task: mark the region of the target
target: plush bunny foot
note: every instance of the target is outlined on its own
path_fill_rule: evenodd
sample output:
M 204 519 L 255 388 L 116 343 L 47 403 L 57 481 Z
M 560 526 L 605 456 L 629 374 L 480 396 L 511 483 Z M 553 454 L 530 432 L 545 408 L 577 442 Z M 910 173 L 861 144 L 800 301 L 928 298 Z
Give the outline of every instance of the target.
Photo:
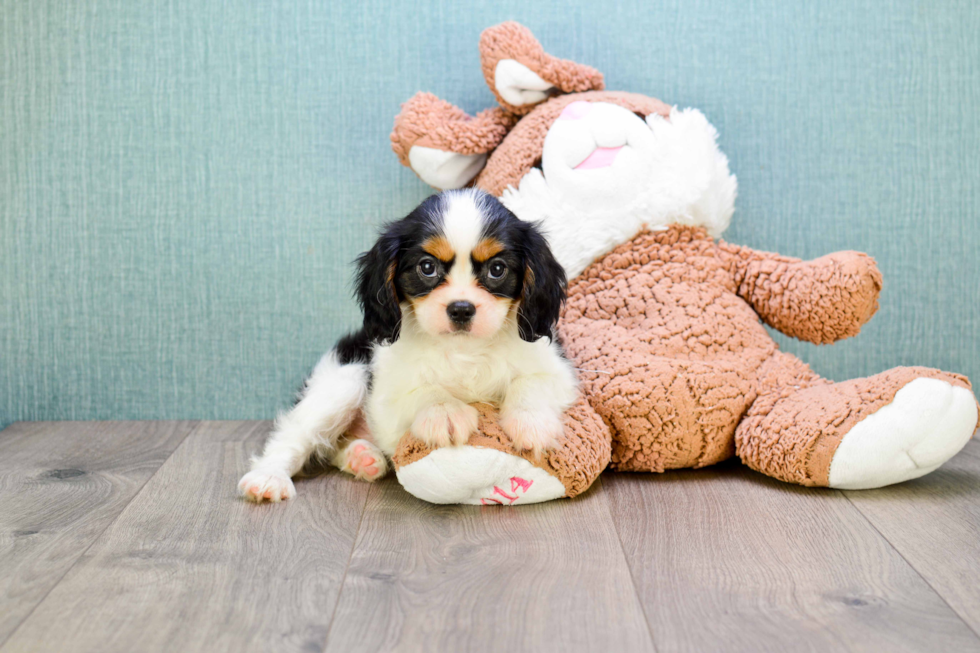
M 975 431 L 978 419 L 977 404 L 971 390 L 934 378 L 919 378 L 908 383 L 895 394 L 893 401 L 859 422 L 844 435 L 832 459 L 829 476 L 829 486 L 841 489 L 865 489 L 881 487 L 920 477 L 936 469 L 963 448 Z
M 248 500 L 260 503 L 267 500 L 274 503 L 295 497 L 295 487 L 287 473 L 258 469 L 245 474 L 239 482 L 238 487 L 240 494 Z
M 387 461 L 383 453 L 372 443 L 363 439 L 357 439 L 352 441 L 339 453 L 338 458 L 334 461 L 338 468 L 360 480 L 369 481 L 374 481 L 384 476 L 388 468 Z
M 586 491 L 609 462 L 611 447 L 608 428 L 584 398 L 580 397 L 564 416 L 564 432 L 551 448 L 537 455 L 516 447 L 498 421 L 497 410 L 488 404 L 475 404 L 479 419 L 477 430 L 469 437 L 468 444 L 448 447 L 434 447 L 409 433 L 400 441 L 392 458 L 398 480 L 408 492 L 425 501 L 442 504 L 460 503 L 489 506 L 508 506 L 535 503 L 563 497 L 574 497 Z
M 437 504 L 514 505 L 540 502 L 566 496 L 566 488 L 557 478 L 523 458 L 497 449 L 465 445 L 436 449 L 424 457 L 397 469 L 398 480 L 408 492 L 421 499 Z
M 745 464 L 769 476 L 801 485 L 856 489 L 875 488 L 912 479 L 931 472 L 962 449 L 977 427 L 978 407 L 966 377 L 924 367 L 899 367 L 866 378 L 830 383 L 810 373 L 795 377 L 778 368 L 769 377 L 783 381 L 770 387 L 757 397 L 736 431 L 736 451 Z

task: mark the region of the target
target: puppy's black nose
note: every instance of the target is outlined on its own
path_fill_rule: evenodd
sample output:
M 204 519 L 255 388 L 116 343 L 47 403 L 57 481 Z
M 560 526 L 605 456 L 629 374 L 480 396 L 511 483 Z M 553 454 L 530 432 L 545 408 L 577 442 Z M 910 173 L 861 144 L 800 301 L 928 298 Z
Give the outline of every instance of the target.
M 454 324 L 463 325 L 467 323 L 472 319 L 476 312 L 476 307 L 471 303 L 467 301 L 458 301 L 450 303 L 447 307 L 447 313 L 450 319 Z

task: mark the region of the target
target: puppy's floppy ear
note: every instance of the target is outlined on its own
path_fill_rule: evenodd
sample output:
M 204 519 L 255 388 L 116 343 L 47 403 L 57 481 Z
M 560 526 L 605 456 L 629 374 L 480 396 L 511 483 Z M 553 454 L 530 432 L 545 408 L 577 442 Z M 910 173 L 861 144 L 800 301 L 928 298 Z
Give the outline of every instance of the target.
M 523 223 L 524 231 L 523 257 L 525 262 L 524 278 L 518 313 L 518 326 L 521 338 L 531 343 L 542 337 L 552 338 L 561 310 L 566 298 L 567 281 L 564 270 L 554 257 L 546 240 L 536 226 L 530 223 Z
M 395 278 L 400 240 L 389 225 L 370 250 L 361 254 L 357 260 L 356 294 L 364 316 L 363 329 L 370 340 L 385 343 L 394 342 L 399 337 L 401 314 L 395 284 Z

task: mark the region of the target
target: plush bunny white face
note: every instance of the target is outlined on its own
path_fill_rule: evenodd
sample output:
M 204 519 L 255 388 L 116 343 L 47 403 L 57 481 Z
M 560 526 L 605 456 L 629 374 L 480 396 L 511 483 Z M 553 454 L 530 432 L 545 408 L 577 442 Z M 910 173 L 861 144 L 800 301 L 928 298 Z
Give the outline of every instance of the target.
M 729 173 L 727 159 L 716 147 L 716 132 L 698 110 L 672 110 L 669 119 L 652 113 L 645 120 L 622 106 L 606 102 L 574 102 L 566 106 L 545 137 L 540 168 L 530 169 L 517 186 L 506 189 L 500 200 L 520 218 L 541 223 L 555 253 L 570 278 L 580 273 L 590 262 L 633 236 L 642 228 L 658 229 L 673 223 L 703 226 L 715 237 L 727 227 L 733 211 L 736 188 L 736 178 Z
M 414 169 L 422 179 L 440 188 L 459 188 L 471 183 L 497 197 L 522 220 L 541 223 L 555 254 L 569 278 L 574 278 L 596 259 L 634 237 L 640 230 L 665 228 L 671 224 L 702 226 L 715 238 L 728 226 L 733 210 L 737 183 L 716 143 L 716 131 L 697 109 L 678 110 L 646 95 L 605 90 L 602 75 L 590 67 L 549 56 L 526 27 L 510 22 L 486 29 L 480 39 L 481 65 L 486 80 L 501 106 L 472 116 L 431 94 L 419 93 L 403 106 L 391 134 L 392 147 L 402 163 Z
M 590 204 L 609 206 L 620 204 L 637 193 L 636 180 L 649 178 L 656 148 L 654 135 L 643 119 L 624 108 L 610 103 L 577 101 L 568 105 L 548 131 L 542 154 L 542 171 L 550 189 L 568 203 L 577 205 Z

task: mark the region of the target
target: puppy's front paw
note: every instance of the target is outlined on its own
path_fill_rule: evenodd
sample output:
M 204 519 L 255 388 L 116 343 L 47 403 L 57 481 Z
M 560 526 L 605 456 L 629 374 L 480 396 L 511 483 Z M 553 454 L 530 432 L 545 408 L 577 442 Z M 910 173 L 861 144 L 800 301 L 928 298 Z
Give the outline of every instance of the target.
M 383 453 L 369 441 L 362 439 L 355 439 L 343 451 L 343 461 L 339 468 L 361 480 L 374 481 L 384 476 L 387 470 L 387 461 Z
M 416 416 L 411 429 L 412 434 L 430 446 L 439 447 L 448 446 L 452 444 L 461 445 L 466 443 L 470 435 L 477 429 L 479 413 L 475 408 L 459 401 L 453 401 L 431 405 L 421 410 Z
M 264 500 L 268 500 L 274 503 L 295 497 L 295 486 L 288 475 L 279 471 L 254 470 L 244 475 L 238 484 L 238 488 L 241 495 L 248 500 L 260 503 Z
M 544 450 L 553 448 L 556 444 L 563 431 L 563 422 L 560 416 L 548 411 L 519 410 L 504 411 L 499 425 L 512 441 L 514 447 L 517 451 L 530 450 L 539 455 Z

